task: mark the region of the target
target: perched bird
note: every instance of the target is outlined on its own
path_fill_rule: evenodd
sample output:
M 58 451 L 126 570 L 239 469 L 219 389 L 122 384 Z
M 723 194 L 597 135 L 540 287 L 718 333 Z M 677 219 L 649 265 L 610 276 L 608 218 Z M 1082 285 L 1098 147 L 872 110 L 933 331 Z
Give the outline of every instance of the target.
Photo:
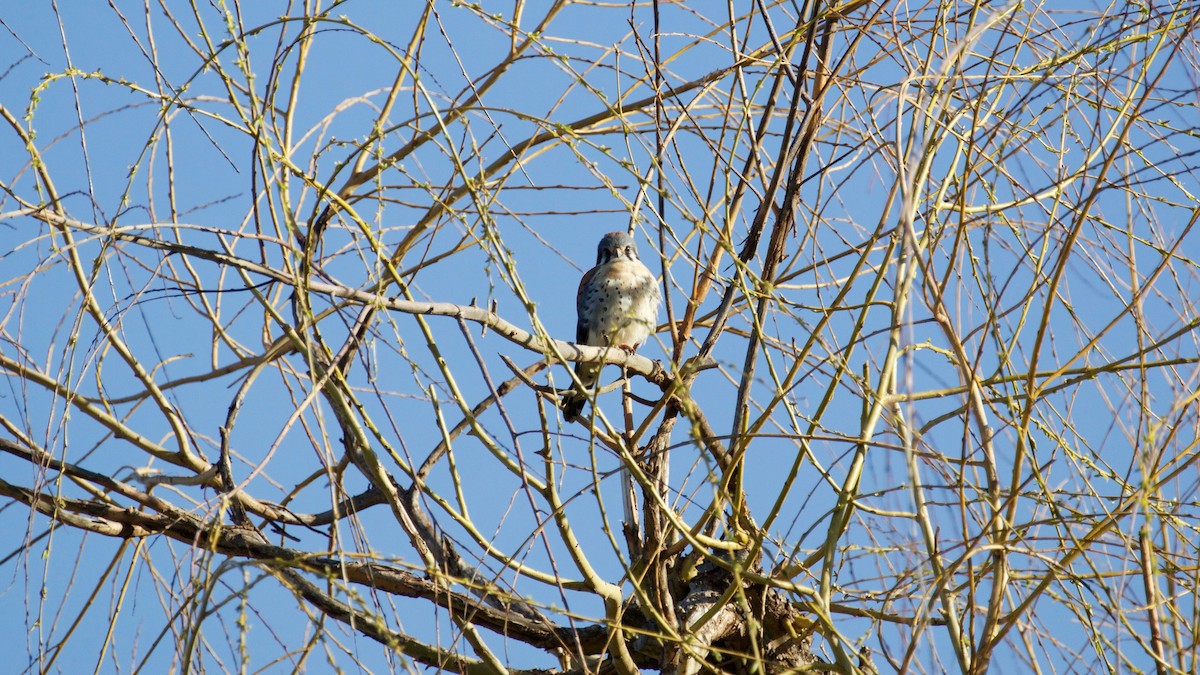
M 645 342 L 656 327 L 660 295 L 654 275 L 639 259 L 633 238 L 625 232 L 613 232 L 606 235 L 599 241 L 596 265 L 583 276 L 577 294 L 577 323 L 576 344 L 616 347 L 632 353 Z M 585 389 L 592 390 L 603 364 L 576 363 L 575 370 Z M 563 406 L 565 420 L 570 421 L 577 419 L 587 398 L 573 391 L 565 396 Z

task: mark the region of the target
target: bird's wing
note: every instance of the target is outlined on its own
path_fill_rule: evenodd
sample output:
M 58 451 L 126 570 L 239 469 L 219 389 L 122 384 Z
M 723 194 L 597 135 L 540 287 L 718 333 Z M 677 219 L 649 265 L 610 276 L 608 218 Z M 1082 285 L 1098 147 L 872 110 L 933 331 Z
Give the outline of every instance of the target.
M 585 305 L 585 294 L 593 279 L 598 268 L 594 267 L 583 275 L 577 293 L 577 301 L 576 305 L 577 313 L 576 340 L 576 344 L 587 344 L 590 330 L 590 314 L 589 309 Z

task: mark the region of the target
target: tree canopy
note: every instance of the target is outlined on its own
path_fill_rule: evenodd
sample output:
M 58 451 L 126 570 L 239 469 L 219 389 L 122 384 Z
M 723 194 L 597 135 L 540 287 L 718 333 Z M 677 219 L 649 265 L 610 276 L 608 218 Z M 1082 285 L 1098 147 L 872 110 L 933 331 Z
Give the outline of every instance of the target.
M 1059 7 L 1051 3 L 734 2 L 231 2 L 50 4 L 0 14 L 0 493 L 2 605 L 14 668 L 43 671 L 443 670 L 453 672 L 1067 672 L 1197 670 L 1200 415 L 1200 272 L 1197 6 L 1189 2 Z M 631 231 L 664 299 L 658 326 L 637 353 L 575 344 L 575 289 L 604 232 Z M 583 391 L 569 368 L 578 361 L 606 363 L 599 391 Z M 590 398 L 579 420 L 566 421 L 559 406 L 572 393 Z

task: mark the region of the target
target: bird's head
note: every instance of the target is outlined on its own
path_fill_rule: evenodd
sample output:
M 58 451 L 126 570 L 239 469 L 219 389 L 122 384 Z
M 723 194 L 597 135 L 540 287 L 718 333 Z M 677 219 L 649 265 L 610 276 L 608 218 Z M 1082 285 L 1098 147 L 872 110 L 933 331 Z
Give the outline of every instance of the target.
M 629 260 L 638 260 L 636 245 L 633 238 L 625 232 L 612 232 L 603 236 L 599 243 L 597 253 L 597 265 L 604 264 L 622 258 Z

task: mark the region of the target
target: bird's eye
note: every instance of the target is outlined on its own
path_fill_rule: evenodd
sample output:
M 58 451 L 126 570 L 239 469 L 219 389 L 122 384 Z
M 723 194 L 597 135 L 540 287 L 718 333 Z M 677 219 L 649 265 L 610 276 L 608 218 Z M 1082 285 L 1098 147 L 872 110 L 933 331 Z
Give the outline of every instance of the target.
M 636 258 L 636 254 L 634 248 L 630 246 L 626 248 L 626 255 L 631 258 Z

